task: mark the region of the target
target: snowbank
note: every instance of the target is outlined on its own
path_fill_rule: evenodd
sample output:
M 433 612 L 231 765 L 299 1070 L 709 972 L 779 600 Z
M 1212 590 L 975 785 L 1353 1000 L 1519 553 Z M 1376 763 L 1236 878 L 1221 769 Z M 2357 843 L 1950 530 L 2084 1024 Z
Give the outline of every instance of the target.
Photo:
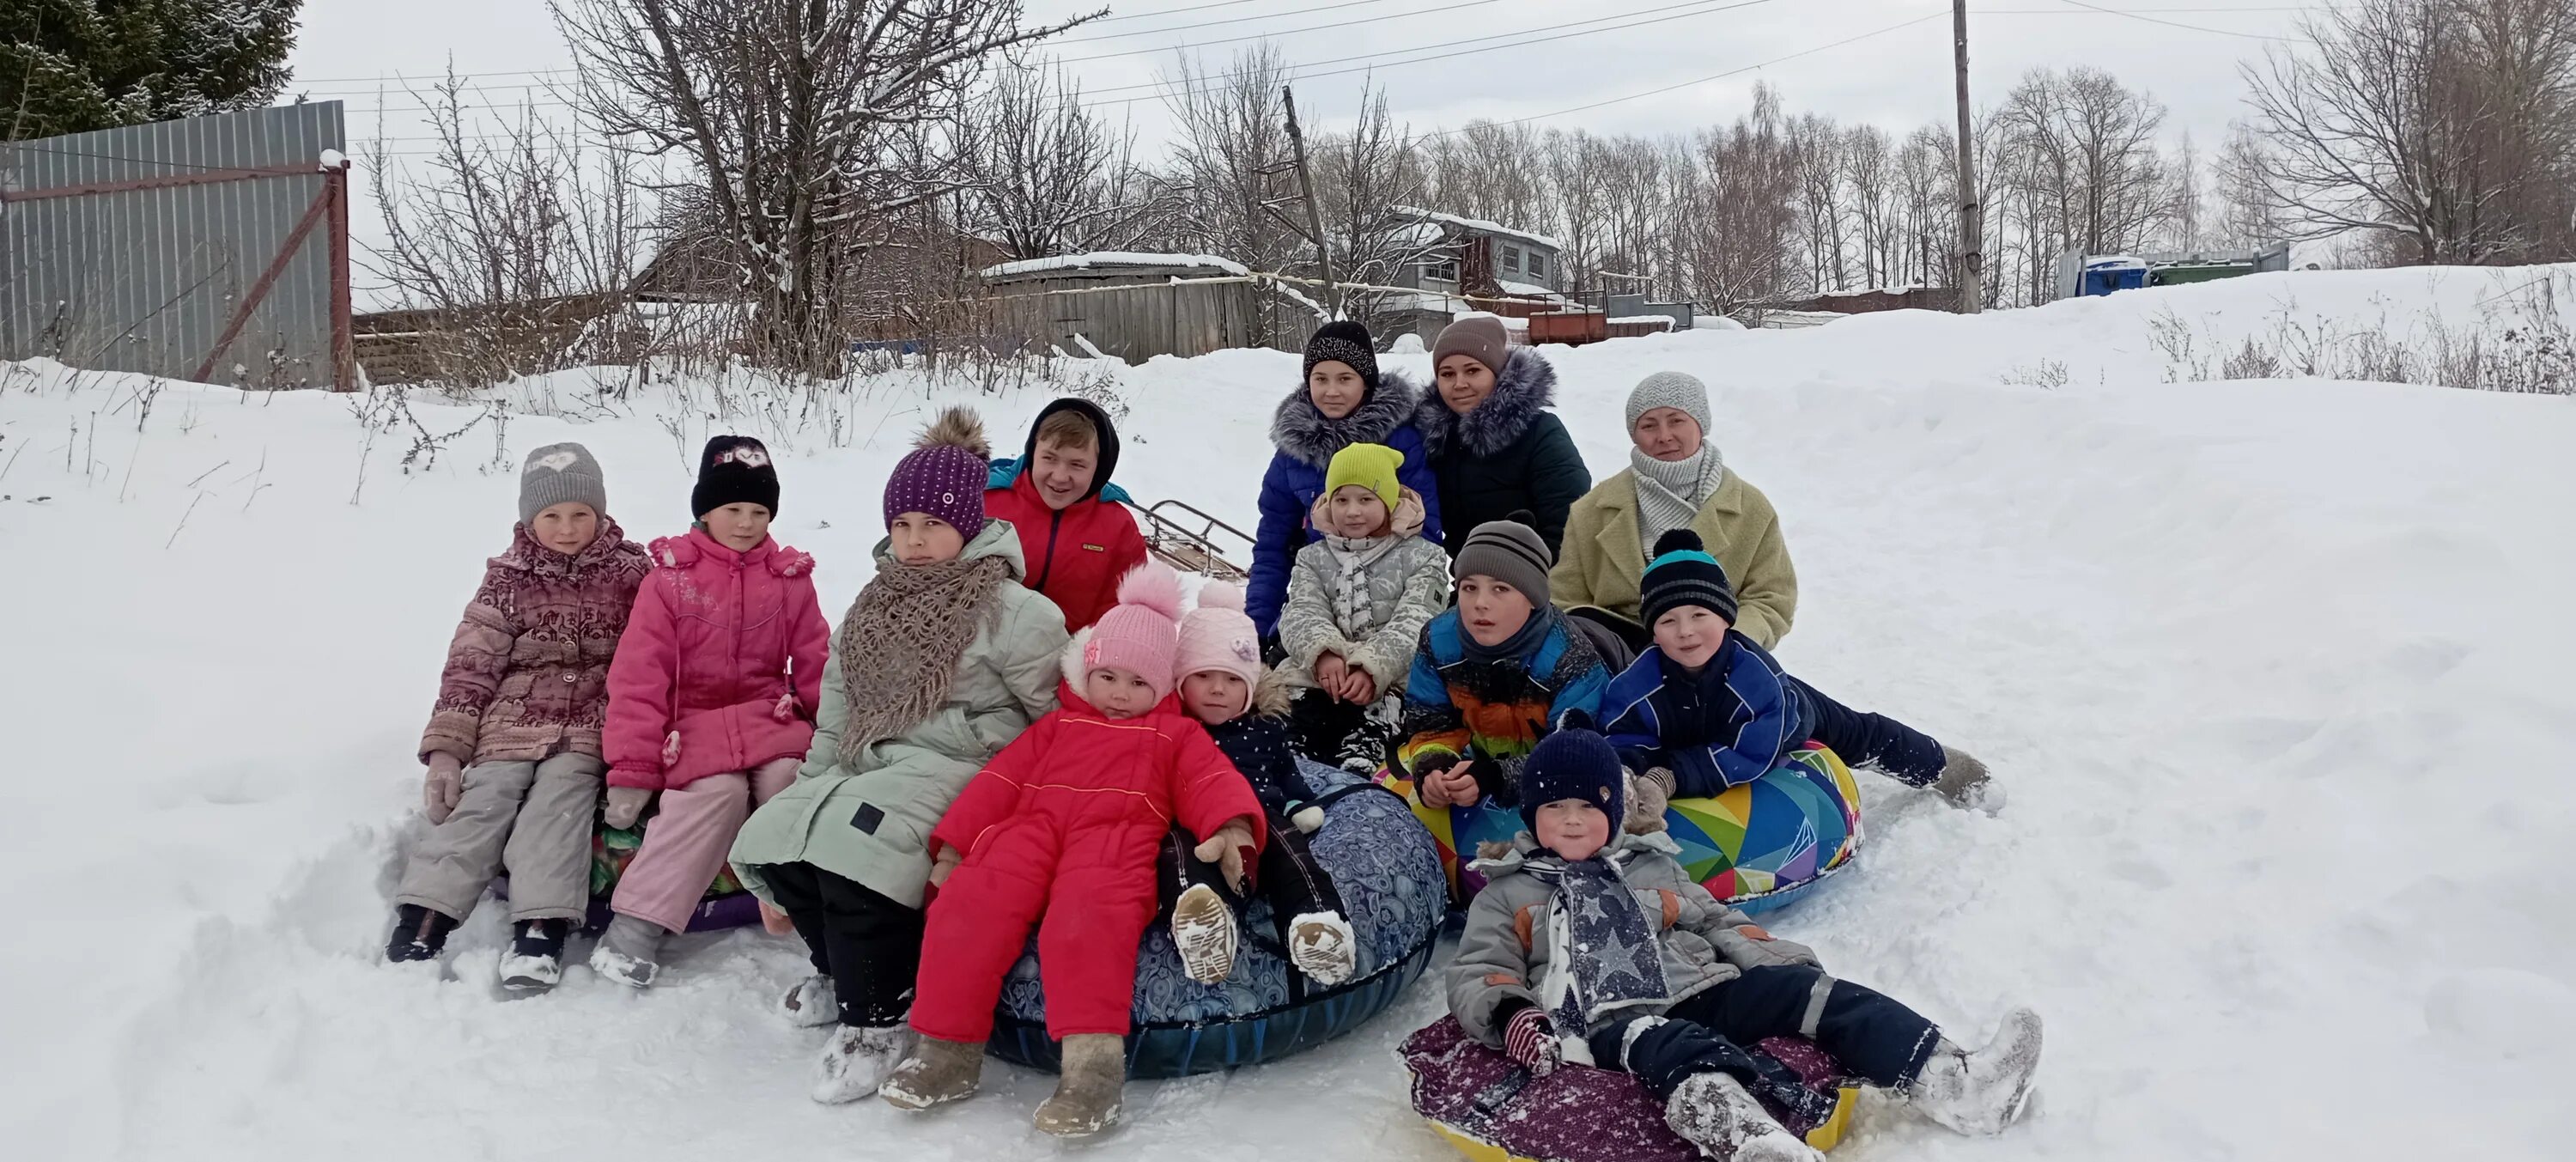
M 1873 1101 L 1837 1159 L 2559 1159 L 2576 1131 L 2554 1078 L 2576 1064 L 2576 936 L 2563 877 L 2576 826 L 2565 755 L 2575 753 L 2576 541 L 2564 533 L 2576 479 L 2576 400 L 2322 380 L 2170 383 L 2154 338 L 2166 309 L 2211 343 L 2267 333 L 2277 317 L 2356 328 L 2472 319 L 2524 272 L 2405 272 L 2257 277 L 1964 319 L 1912 312 L 1854 318 L 1821 332 L 1684 332 L 1546 352 L 1560 370 L 1559 411 L 1599 475 L 1625 463 L 1619 403 L 1641 376 L 1676 367 L 1709 382 L 1726 460 L 1775 502 L 1802 575 L 1800 622 L 1780 655 L 1802 678 L 1979 752 L 2012 787 L 2002 817 L 1967 816 L 1871 775 L 1863 865 L 1771 926 L 1974 1038 L 2016 999 L 2048 1015 L 2051 1051 L 2030 1121 L 1999 1141 L 1964 1142 Z M 488 907 L 456 937 L 456 981 L 378 964 L 392 880 L 418 831 L 416 743 L 447 638 L 487 556 L 505 545 L 520 456 L 545 441 L 581 439 L 605 464 L 616 516 L 638 537 L 684 526 L 689 458 L 712 424 L 770 438 L 786 478 L 779 537 L 818 556 L 824 604 L 836 621 L 867 576 L 882 480 L 914 429 L 948 401 L 975 402 L 1006 449 L 1052 392 L 887 378 L 818 399 L 744 383 L 650 384 L 620 399 L 567 374 L 519 396 L 577 401 L 581 421 L 416 403 L 421 430 L 459 434 L 435 462 L 403 471 L 416 429 L 365 427 L 345 397 L 236 391 L 0 364 L 0 609 L 0 701 L 10 742 L 0 847 L 16 933 L 0 950 L 1 1138 L 22 1158 L 518 1158 L 606 1148 L 629 1160 L 862 1155 L 927 1160 L 1026 1154 L 1046 1079 L 996 1065 L 982 1098 L 915 1120 L 876 1104 L 819 1108 L 802 1096 L 821 1033 L 788 1029 L 770 1007 L 805 967 L 793 944 L 749 932 L 683 941 L 667 985 L 633 996 L 576 969 L 556 995 L 505 1005 L 489 990 L 502 918 Z M 1407 1113 L 1394 1044 L 1442 1008 L 1424 984 L 1387 1020 L 1318 1052 L 1259 1072 L 1132 1088 L 1119 1158 L 1451 1158 Z M 1097 370 L 1132 408 L 1120 479 L 1142 498 L 1180 497 L 1249 528 L 1270 414 L 1296 354 L 1238 351 Z M 2063 369 L 2054 388 L 2008 382 L 2042 362 Z M 1382 357 L 1424 383 L 1427 353 Z

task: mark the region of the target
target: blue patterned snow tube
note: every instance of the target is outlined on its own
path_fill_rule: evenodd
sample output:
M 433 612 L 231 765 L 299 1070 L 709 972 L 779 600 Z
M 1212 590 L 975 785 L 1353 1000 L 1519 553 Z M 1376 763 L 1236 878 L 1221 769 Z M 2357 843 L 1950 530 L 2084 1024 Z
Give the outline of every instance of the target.
M 1151 926 L 1140 946 L 1133 1020 L 1127 1048 L 1130 1077 L 1151 1079 L 1187 1076 L 1277 1060 L 1348 1032 L 1385 1010 L 1427 968 L 1446 909 L 1446 888 L 1435 843 L 1404 802 L 1354 776 L 1300 760 L 1306 775 L 1320 787 L 1355 787 L 1329 804 L 1325 825 L 1310 838 L 1316 861 L 1333 877 L 1357 939 L 1357 966 L 1352 979 L 1332 989 L 1316 989 L 1276 953 L 1274 927 L 1266 903 L 1255 899 L 1244 919 L 1235 971 L 1219 985 L 1202 985 L 1187 978 L 1165 925 Z M 1058 1066 L 1058 1047 L 1046 1034 L 1037 958 L 1033 950 L 1014 966 L 1004 985 L 990 1052 L 1006 1060 L 1050 1071 Z

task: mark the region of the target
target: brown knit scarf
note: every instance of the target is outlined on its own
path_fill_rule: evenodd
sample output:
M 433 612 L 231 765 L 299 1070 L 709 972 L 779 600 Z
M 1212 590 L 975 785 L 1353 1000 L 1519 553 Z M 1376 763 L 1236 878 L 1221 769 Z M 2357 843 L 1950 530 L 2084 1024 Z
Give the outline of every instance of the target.
M 848 710 L 837 753 L 841 765 L 854 767 L 868 745 L 900 735 L 923 722 L 948 699 L 962 655 L 980 629 L 998 623 L 1000 608 L 994 593 L 1009 574 L 1009 562 L 993 555 L 920 566 L 885 563 L 854 602 L 837 642 Z

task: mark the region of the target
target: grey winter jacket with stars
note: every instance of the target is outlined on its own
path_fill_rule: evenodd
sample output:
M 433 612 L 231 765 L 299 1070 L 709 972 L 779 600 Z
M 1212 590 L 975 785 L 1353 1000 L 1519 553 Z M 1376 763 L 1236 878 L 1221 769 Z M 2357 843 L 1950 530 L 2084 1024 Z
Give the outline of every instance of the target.
M 1548 914 L 1555 887 L 1523 869 L 1540 861 L 1564 862 L 1523 831 L 1507 853 L 1478 860 L 1471 866 L 1488 877 L 1487 887 L 1473 899 L 1446 983 L 1451 1011 L 1469 1035 L 1499 1049 L 1510 1014 L 1525 1005 L 1540 1005 L 1547 972 L 1564 951 L 1550 946 Z M 1604 854 L 1614 858 L 1650 921 L 1658 921 L 1658 940 L 1670 995 L 1664 1007 L 1738 977 L 1746 969 L 1771 965 L 1819 963 L 1808 947 L 1769 936 L 1747 916 L 1718 902 L 1675 858 L 1679 848 L 1666 834 L 1619 834 Z M 1557 1030 L 1573 1050 L 1586 1030 Z

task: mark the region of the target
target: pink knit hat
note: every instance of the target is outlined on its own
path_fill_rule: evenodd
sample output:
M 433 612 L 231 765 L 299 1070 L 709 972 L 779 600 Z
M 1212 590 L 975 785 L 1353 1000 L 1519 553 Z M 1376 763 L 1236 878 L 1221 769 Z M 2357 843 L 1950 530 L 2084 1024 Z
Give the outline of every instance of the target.
M 1118 586 L 1119 603 L 1084 633 L 1079 643 L 1082 675 L 1099 668 L 1112 667 L 1133 671 L 1152 687 L 1158 701 L 1170 694 L 1175 684 L 1173 670 L 1181 596 L 1178 576 L 1168 567 L 1150 558 L 1126 574 Z M 1067 674 L 1079 690 L 1081 675 Z
M 1212 671 L 1230 673 L 1242 678 L 1248 688 L 1259 685 L 1262 669 L 1258 637 L 1254 624 L 1244 611 L 1245 597 L 1241 586 L 1212 580 L 1200 588 L 1197 607 L 1180 618 L 1174 684 L 1194 674 Z

